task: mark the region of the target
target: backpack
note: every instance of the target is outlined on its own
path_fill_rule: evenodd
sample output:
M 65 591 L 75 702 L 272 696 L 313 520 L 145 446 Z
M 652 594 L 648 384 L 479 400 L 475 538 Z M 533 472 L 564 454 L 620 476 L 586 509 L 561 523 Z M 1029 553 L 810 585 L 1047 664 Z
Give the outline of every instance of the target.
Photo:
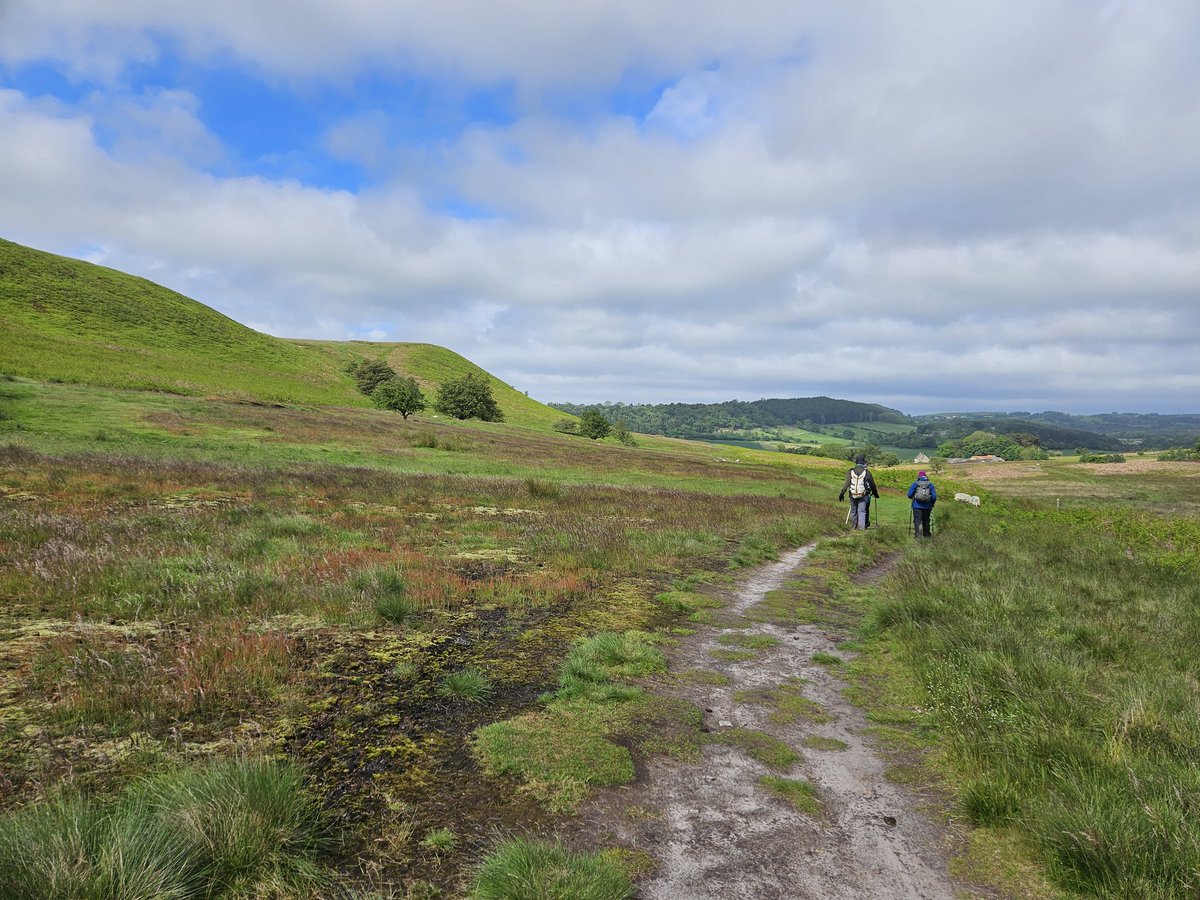
M 850 480 L 850 497 L 858 499 L 864 497 L 867 493 L 867 471 L 865 467 L 860 471 L 856 469 L 852 469 L 849 474 Z
M 915 484 L 915 488 L 912 500 L 923 503 L 931 502 L 932 498 L 932 484 L 928 481 L 924 481 L 918 480 Z

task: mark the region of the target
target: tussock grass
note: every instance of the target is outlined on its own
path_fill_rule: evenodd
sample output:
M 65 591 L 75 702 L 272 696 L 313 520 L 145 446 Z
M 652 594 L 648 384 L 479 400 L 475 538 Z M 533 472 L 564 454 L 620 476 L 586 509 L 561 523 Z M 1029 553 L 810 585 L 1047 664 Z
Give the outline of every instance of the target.
M 491 852 L 481 865 L 470 896 L 472 900 L 531 900 L 536 897 L 551 900 L 626 900 L 635 896 L 632 882 L 625 869 L 605 855 L 576 853 L 560 845 L 522 838 L 504 843 Z
M 482 671 L 474 667 L 467 667 L 446 675 L 439 687 L 439 693 L 444 697 L 463 700 L 468 702 L 479 703 L 483 702 L 492 694 L 494 687 L 491 681 Z
M 648 635 L 630 632 L 625 634 L 605 633 L 581 641 L 569 653 L 563 667 L 559 690 L 555 696 L 560 699 L 583 698 L 599 702 L 633 699 L 641 694 L 641 688 L 620 682 L 621 680 L 665 671 L 666 666 L 664 654 L 647 641 Z
M 298 771 L 288 765 L 237 759 L 198 770 L 168 773 L 134 785 L 109 806 L 66 795 L 0 818 L 0 896 L 32 898 L 133 898 L 139 900 L 264 896 L 319 897 L 332 883 L 318 861 L 331 847 L 330 836 L 315 805 L 308 797 Z
M 448 853 L 454 851 L 459 843 L 459 838 L 452 829 L 445 827 L 429 830 L 420 841 L 421 846 L 436 853 Z

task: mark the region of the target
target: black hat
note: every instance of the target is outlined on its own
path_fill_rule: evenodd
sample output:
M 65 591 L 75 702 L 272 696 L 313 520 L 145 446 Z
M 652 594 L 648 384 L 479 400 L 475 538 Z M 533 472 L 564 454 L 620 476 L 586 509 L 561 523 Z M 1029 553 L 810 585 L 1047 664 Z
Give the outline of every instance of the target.
M 856 465 L 865 465 L 867 461 L 864 455 L 861 454 L 856 456 L 854 461 Z

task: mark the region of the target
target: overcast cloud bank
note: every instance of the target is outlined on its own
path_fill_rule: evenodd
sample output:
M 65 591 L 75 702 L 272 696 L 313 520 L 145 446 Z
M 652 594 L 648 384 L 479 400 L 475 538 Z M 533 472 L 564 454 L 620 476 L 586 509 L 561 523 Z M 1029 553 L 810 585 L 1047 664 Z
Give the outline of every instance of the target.
M 455 349 L 541 401 L 701 402 L 824 394 L 920 411 L 975 409 L 1200 411 L 1200 102 L 1200 9 L 1193 2 L 1009 4 L 739 2 L 707 6 L 660 0 L 561 3 L 294 3 L 287 17 L 231 0 L 177 8 L 148 0 L 0 0 L 0 236 L 144 275 L 276 336 L 430 341 Z

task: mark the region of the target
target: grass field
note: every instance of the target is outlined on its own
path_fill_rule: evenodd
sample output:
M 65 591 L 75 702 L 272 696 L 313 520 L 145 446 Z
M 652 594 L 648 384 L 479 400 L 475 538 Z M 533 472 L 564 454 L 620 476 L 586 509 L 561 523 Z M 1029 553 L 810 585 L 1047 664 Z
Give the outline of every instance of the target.
M 1188 486 L 1200 478 L 1200 464 L 1141 461 L 1124 466 L 1089 466 L 1060 460 L 972 469 L 982 507 L 938 508 L 937 544 L 907 558 L 865 609 L 868 639 L 864 682 L 885 697 L 912 690 L 915 730 L 931 737 L 931 766 L 957 796 L 958 811 L 975 827 L 964 869 L 1005 884 L 1018 896 L 1189 897 L 1200 888 L 1200 837 L 1195 800 L 1200 783 L 1200 686 L 1194 651 L 1200 627 L 1196 585 L 1200 569 L 1200 516 Z M 1013 861 L 1020 855 L 1034 861 L 1036 876 Z
M 352 872 L 356 890 L 460 891 L 499 823 L 530 831 L 562 808 L 512 774 L 480 775 L 468 748 L 474 730 L 527 713 L 545 691 L 555 689 L 573 643 L 591 636 L 667 627 L 681 613 L 656 599 L 672 589 L 692 589 L 838 526 L 828 514 L 826 472 L 713 455 L 711 447 L 649 438 L 636 448 L 496 424 L 456 423 L 344 408 L 272 407 L 165 394 L 19 381 L 0 382 L 0 762 L 5 810 L 37 809 L 40 802 L 100 804 L 202 762 L 255 756 L 284 757 L 298 764 L 338 840 L 305 841 L 284 866 Z M 665 710 L 649 700 L 605 707 L 610 725 L 654 731 L 667 718 L 695 731 L 687 710 Z M 594 762 L 618 750 L 603 731 L 592 733 Z M 25 846 L 33 819 L 11 819 L 13 846 Z M 102 879 L 102 859 L 87 870 Z
M 361 896 L 384 890 L 466 891 L 498 821 L 525 832 L 570 811 L 595 784 L 630 779 L 637 754 L 690 752 L 700 738 L 693 710 L 665 706 L 635 685 L 641 653 L 627 635 L 663 633 L 696 609 L 697 588 L 843 524 L 834 498 L 845 466 L 835 461 L 640 437 L 637 448 L 503 425 L 408 419 L 370 409 L 277 407 L 127 390 L 11 380 L 0 382 L 0 757 L 6 818 L 0 846 L 24 847 L 53 822 L 32 810 L 93 809 L 100 829 L 134 827 L 119 799 L 227 759 L 280 758 L 295 764 L 335 841 L 318 829 L 252 877 L 320 895 L 335 872 Z M 927 748 L 925 767 L 975 828 L 964 864 L 977 878 L 1018 880 L 1017 896 L 1064 889 L 1085 896 L 1190 897 L 1200 856 L 1190 790 L 1200 786 L 1195 647 L 1198 465 L 1138 459 L 1119 465 L 1082 465 L 1066 459 L 948 470 L 936 479 L 944 497 L 961 488 L 983 496 L 983 506 L 938 505 L 933 546 L 906 547 L 895 576 L 854 597 L 865 628 L 857 671 L 866 706 L 883 691 L 882 718 Z M 884 536 L 906 527 L 909 466 L 876 473 L 885 495 L 873 514 Z M 531 748 L 563 746 L 583 755 L 554 754 L 563 771 L 547 782 Z M 597 655 L 569 663 L 576 642 L 598 638 Z M 103 860 L 87 870 L 102 881 Z

